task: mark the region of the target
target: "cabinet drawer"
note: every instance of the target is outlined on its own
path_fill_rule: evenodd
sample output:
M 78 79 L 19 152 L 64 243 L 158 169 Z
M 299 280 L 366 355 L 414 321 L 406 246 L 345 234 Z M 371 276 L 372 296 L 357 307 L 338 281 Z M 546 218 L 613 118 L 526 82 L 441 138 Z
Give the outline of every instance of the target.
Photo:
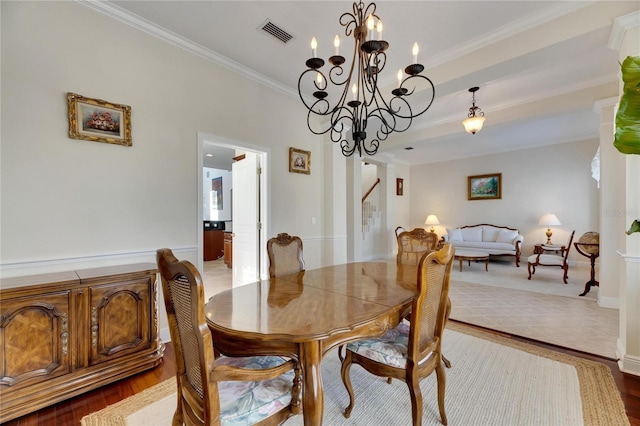
M 0 390 L 12 389 L 41 382 L 71 372 L 70 343 L 72 339 L 70 327 L 71 321 L 69 309 L 70 303 L 70 291 L 59 292 L 14 298 L 3 299 L 0 311 Z

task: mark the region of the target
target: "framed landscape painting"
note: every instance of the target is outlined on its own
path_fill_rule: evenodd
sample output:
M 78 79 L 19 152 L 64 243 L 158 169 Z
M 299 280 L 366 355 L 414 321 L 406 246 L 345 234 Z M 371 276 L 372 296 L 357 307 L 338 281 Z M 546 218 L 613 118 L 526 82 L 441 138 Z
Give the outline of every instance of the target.
M 468 176 L 468 200 L 500 199 L 501 199 L 501 173 L 490 174 L 473 176 Z
M 69 132 L 70 138 L 130 146 L 132 145 L 131 128 L 131 106 L 111 103 L 103 100 L 87 98 L 73 93 L 67 93 Z

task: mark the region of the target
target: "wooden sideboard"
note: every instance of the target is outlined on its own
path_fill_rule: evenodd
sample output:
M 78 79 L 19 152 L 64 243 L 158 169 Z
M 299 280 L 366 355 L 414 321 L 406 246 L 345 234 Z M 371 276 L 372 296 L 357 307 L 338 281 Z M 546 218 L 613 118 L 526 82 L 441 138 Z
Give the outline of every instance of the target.
M 164 348 L 158 337 L 156 264 L 143 263 L 12 278 L 0 280 L 0 401 L 0 423 L 7 421 L 158 365 L 162 360 Z

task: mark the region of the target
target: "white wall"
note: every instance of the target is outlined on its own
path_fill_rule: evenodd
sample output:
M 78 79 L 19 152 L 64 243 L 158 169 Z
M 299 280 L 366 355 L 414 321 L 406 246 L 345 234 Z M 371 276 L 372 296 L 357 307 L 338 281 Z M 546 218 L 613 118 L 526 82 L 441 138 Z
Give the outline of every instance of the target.
M 576 231 L 576 239 L 586 231 L 599 231 L 599 201 L 596 181 L 591 178 L 590 163 L 598 147 L 598 140 L 587 140 L 520 151 L 510 152 L 447 162 L 411 167 L 411 222 L 410 227 L 423 227 L 426 214 L 432 212 L 438 216 L 441 225 L 435 227 L 436 234 L 443 235 L 447 228 L 484 223 L 506 226 L 519 229 L 524 238 L 523 257 L 532 254 L 534 244 L 546 242 L 545 228 L 536 224 L 541 216 L 548 212 L 555 213 L 563 225 L 552 229 L 554 243 L 566 243 L 572 230 Z M 502 198 L 498 200 L 467 200 L 467 176 L 481 174 L 502 173 Z M 570 254 L 570 260 L 583 262 L 588 260 L 572 250 Z
M 127 259 L 153 261 L 156 248 L 172 246 L 195 264 L 197 237 L 202 225 L 197 223 L 197 131 L 269 148 L 271 205 L 269 229 L 272 235 L 284 231 L 320 242 L 322 140 L 308 132 L 299 99 L 283 95 L 123 24 L 75 2 L 2 2 L 2 57 L 1 260 L 3 276 L 91 266 L 95 263 L 125 263 Z M 67 91 L 132 106 L 132 147 L 70 139 L 67 135 Z M 288 149 L 295 140 L 295 147 L 311 151 L 313 160 L 311 176 L 288 173 Z M 320 259 L 310 243 L 309 258 Z M 311 225 L 312 216 L 319 218 Z M 289 122 L 282 126 L 284 116 Z

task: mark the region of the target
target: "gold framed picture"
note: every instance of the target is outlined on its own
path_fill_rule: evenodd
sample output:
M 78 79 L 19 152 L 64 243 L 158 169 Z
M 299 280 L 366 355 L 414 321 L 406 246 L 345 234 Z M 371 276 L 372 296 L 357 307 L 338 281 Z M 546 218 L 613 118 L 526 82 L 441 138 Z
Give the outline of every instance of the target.
M 69 138 L 129 146 L 132 146 L 131 127 L 131 106 L 116 104 L 102 100 L 88 98 L 72 93 L 67 93 L 69 132 Z
M 501 173 L 492 173 L 494 174 L 489 174 L 473 176 L 468 176 L 468 200 L 499 199 L 501 199 Z
M 306 151 L 290 147 L 289 152 L 289 172 L 306 174 L 310 174 L 310 151 Z

